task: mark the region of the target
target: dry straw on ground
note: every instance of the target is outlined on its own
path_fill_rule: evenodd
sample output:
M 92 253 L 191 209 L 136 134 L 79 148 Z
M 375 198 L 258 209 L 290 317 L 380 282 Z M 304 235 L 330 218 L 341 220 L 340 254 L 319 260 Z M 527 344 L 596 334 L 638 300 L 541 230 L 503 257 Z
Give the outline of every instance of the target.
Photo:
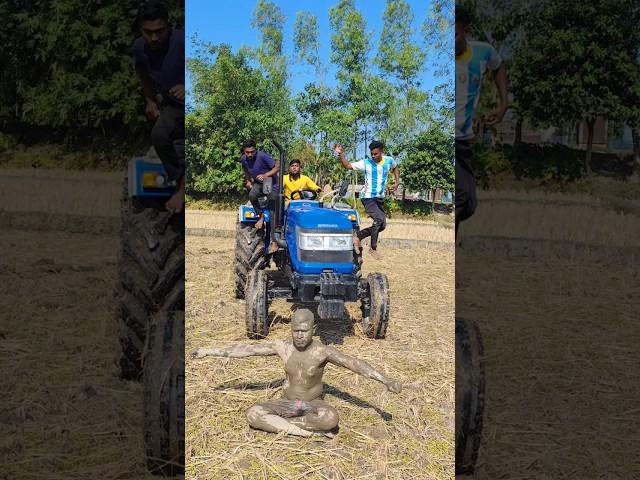
M 0 389 L 0 429 L 3 433 L 0 443 L 0 465 L 4 478 L 47 479 L 56 480 L 96 478 L 105 479 L 154 478 L 146 472 L 142 432 L 142 393 L 140 385 L 118 380 L 116 364 L 116 326 L 113 296 L 116 266 L 117 238 L 53 232 L 4 231 L 0 235 L 0 250 L 11 253 L 0 259 L 1 302 L 3 306 L 0 345 L 3 385 Z
M 365 271 L 378 270 L 388 274 L 391 288 L 391 320 L 386 340 L 371 340 L 363 335 L 358 324 L 350 320 L 319 324 L 319 340 L 367 361 L 387 374 L 400 379 L 406 388 L 398 395 L 387 392 L 385 386 L 330 365 L 325 376 L 326 401 L 339 410 L 341 430 L 334 440 L 316 440 L 276 435 L 250 430 L 243 414 L 251 404 L 281 395 L 282 364 L 275 356 L 233 360 L 213 358 L 186 361 L 187 451 L 187 477 L 201 479 L 446 479 L 453 478 L 454 377 L 453 252 L 449 249 L 384 250 L 385 259 L 377 264 L 365 256 Z M 187 237 L 187 297 L 186 352 L 205 346 L 249 342 L 244 333 L 244 301 L 234 299 L 232 287 L 233 240 L 208 237 Z M 290 305 L 277 300 L 271 308 L 275 314 L 271 338 L 289 337 Z M 359 320 L 359 310 L 355 304 L 349 306 L 350 314 Z
M 63 170 L 17 169 L 4 169 L 0 175 L 0 210 L 27 212 L 54 213 L 59 214 L 114 217 L 119 216 L 120 210 L 119 202 L 122 190 L 123 172 L 112 173 L 98 172 L 76 172 Z
M 557 196 L 542 204 L 511 201 L 502 196 L 500 203 L 480 202 L 476 217 L 460 226 L 460 235 L 482 235 L 489 239 L 509 235 L 522 241 L 538 242 L 541 237 L 548 246 L 545 254 L 530 258 L 506 257 L 496 249 L 491 256 L 463 248 L 456 250 L 457 276 L 456 315 L 472 319 L 478 323 L 485 344 L 487 412 L 476 478 L 482 480 L 501 478 L 608 479 L 640 478 L 640 463 L 635 453 L 640 450 L 636 432 L 639 419 L 637 370 L 639 366 L 637 315 L 639 309 L 637 259 L 627 246 L 637 242 L 638 217 L 621 217 L 604 208 L 587 204 L 566 206 L 586 199 L 573 196 Z M 612 266 L 609 249 L 593 250 L 583 256 L 575 255 L 571 258 L 553 254 L 553 240 L 568 240 L 598 246 L 615 245 L 628 260 Z M 536 200 L 536 194 L 514 200 Z
M 464 227 L 460 231 L 460 240 L 467 236 L 486 236 L 578 242 L 594 245 L 626 247 L 637 245 L 637 233 L 640 229 L 640 218 L 636 215 L 617 212 L 599 200 L 579 195 L 571 195 L 491 191 L 480 193 L 477 214 L 464 223 Z

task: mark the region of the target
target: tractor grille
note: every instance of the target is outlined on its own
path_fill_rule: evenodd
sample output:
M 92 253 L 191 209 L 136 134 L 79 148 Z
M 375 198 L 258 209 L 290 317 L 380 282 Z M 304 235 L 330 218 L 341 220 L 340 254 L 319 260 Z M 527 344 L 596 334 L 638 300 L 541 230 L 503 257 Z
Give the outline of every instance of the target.
M 315 263 L 352 263 L 353 261 L 352 250 L 342 251 L 331 251 L 309 250 L 298 250 L 299 259 L 304 262 Z

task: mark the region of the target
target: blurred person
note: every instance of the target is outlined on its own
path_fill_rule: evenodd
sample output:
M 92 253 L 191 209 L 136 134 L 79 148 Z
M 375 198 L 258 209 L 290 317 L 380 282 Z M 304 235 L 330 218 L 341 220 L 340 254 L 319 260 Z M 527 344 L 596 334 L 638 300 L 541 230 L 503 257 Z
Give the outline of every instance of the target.
M 175 141 L 184 141 L 184 101 L 185 95 L 184 76 L 185 62 L 184 31 L 171 28 L 169 24 L 169 16 L 167 8 L 163 2 L 151 0 L 142 4 L 137 15 L 135 26 L 141 36 L 134 41 L 133 52 L 135 68 L 142 85 L 142 90 L 145 101 L 145 114 L 149 122 L 153 124 L 151 135 L 152 144 L 165 169 L 170 180 L 176 182 L 177 190 L 166 203 L 167 210 L 175 214 L 183 210 L 185 199 L 184 174 L 185 170 L 184 148 L 176 148 Z

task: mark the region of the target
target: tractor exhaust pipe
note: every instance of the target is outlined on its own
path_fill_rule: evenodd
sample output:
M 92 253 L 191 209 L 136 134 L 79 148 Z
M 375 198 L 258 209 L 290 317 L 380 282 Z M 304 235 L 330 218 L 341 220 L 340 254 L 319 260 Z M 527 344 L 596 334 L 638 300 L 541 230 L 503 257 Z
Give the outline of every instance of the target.
M 280 247 L 287 248 L 287 244 L 282 235 L 284 204 L 283 179 L 284 171 L 286 164 L 285 152 L 282 146 L 276 141 L 272 139 L 272 143 L 275 145 L 279 152 L 280 160 L 280 168 L 278 174 L 278 183 L 279 187 L 274 214 L 274 231 L 273 238 Z

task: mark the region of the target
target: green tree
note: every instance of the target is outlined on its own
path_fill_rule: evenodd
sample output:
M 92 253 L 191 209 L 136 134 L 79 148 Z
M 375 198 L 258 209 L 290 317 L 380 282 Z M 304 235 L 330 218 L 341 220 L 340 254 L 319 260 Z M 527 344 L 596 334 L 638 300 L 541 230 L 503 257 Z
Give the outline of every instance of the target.
M 367 122 L 366 109 L 357 104 L 365 97 L 363 90 L 367 84 L 367 74 L 368 68 L 367 57 L 370 50 L 369 42 L 372 35 L 366 32 L 366 24 L 363 16 L 355 7 L 355 0 L 339 0 L 337 4 L 329 10 L 329 18 L 332 31 L 331 40 L 331 62 L 337 66 L 338 92 L 342 108 L 349 109 L 354 120 L 351 145 L 354 149 L 354 156 L 357 156 L 355 149 L 361 137 L 360 128 Z
M 435 124 L 419 135 L 409 148 L 407 157 L 402 164 L 402 181 L 408 191 L 421 192 L 433 191 L 439 188 L 451 192 L 455 186 L 455 172 L 453 160 L 455 155 L 455 148 L 453 135 L 447 133 L 440 125 Z
M 375 59 L 382 72 L 397 81 L 397 86 L 404 96 L 407 106 L 410 106 L 410 92 L 419 84 L 418 80 L 426 58 L 426 53 L 417 45 L 413 43 L 412 38 L 414 15 L 410 5 L 404 0 L 387 0 L 387 4 L 383 18 L 383 27 L 381 33 L 377 55 Z
M 293 117 L 273 115 L 269 97 L 274 85 L 261 71 L 250 66 L 251 53 L 244 48 L 234 55 L 229 45 L 200 44 L 194 57 L 186 61 L 192 80 L 193 108 L 186 118 L 186 134 L 187 188 L 189 192 L 212 193 L 243 192 L 243 177 L 238 159 L 240 155 L 240 144 L 244 139 L 253 137 L 265 147 L 264 141 L 271 138 L 288 139 L 293 125 Z
M 142 111 L 142 103 L 137 93 L 140 87 L 132 66 L 131 50 L 134 39 L 131 28 L 137 2 L 83 2 L 79 0 L 40 0 L 31 2 L 22 1 L 2 2 L 0 9 L 4 27 L 0 35 L 3 47 L 0 56 L 3 65 L 2 82 L 0 89 L 0 116 L 5 129 L 27 129 L 35 127 L 50 133 L 53 140 L 59 131 L 65 139 L 81 135 L 90 140 L 98 136 L 126 138 L 141 134 L 146 125 Z M 171 23 L 180 27 L 183 21 L 182 6 L 176 1 L 170 1 Z
M 437 62 L 436 74 L 443 77 L 449 77 L 453 66 L 451 59 L 451 53 L 454 47 L 453 43 L 454 11 L 454 7 L 452 2 L 448 0 L 432 0 L 422 26 L 422 31 L 425 47 L 425 51 L 432 56 L 434 63 Z
M 521 110 L 537 126 L 564 125 L 576 125 L 585 120 L 587 127 L 587 148 L 584 167 L 588 174 L 592 151 L 594 123 L 597 117 L 601 116 L 613 120 L 623 120 L 630 113 L 624 101 L 625 95 L 634 88 L 628 83 L 635 79 L 629 75 L 630 65 L 636 60 L 637 49 L 627 43 L 620 25 L 632 4 L 626 0 L 600 0 L 589 3 L 576 0 L 558 0 L 551 2 L 544 2 L 537 10 L 535 15 L 528 15 L 523 26 L 526 32 L 523 41 L 514 57 L 510 73 L 511 87 Z
M 259 0 L 254 10 L 252 25 L 260 31 L 261 35 L 260 45 L 257 50 L 257 56 L 271 86 L 266 92 L 267 109 L 269 109 L 272 115 L 282 118 L 288 124 L 292 124 L 295 120 L 290 101 L 290 93 L 287 86 L 287 59 L 283 52 L 283 30 L 285 19 L 279 6 L 272 2 L 264 0 Z M 287 132 L 287 136 L 278 139 L 285 143 L 289 136 Z
M 314 146 L 313 158 L 308 158 L 305 164 L 305 171 L 311 172 L 317 182 L 324 183 L 336 181 L 342 172 L 332 153 L 332 145 L 336 142 L 349 146 L 353 140 L 352 135 L 352 129 L 353 119 L 350 113 L 340 107 L 340 100 L 328 88 L 312 84 L 307 84 L 303 92 L 297 95 L 295 101 L 295 106 L 299 116 L 299 132 L 303 139 L 301 142 L 306 145 L 310 144 Z
M 312 14 L 305 11 L 301 11 L 296 13 L 296 19 L 294 25 L 294 48 L 296 60 L 301 63 L 306 63 L 310 65 L 314 68 L 316 74 L 320 80 L 320 84 L 324 85 L 324 77 L 326 70 L 320 58 L 319 51 L 320 46 L 318 38 L 318 34 L 319 30 L 317 18 Z

